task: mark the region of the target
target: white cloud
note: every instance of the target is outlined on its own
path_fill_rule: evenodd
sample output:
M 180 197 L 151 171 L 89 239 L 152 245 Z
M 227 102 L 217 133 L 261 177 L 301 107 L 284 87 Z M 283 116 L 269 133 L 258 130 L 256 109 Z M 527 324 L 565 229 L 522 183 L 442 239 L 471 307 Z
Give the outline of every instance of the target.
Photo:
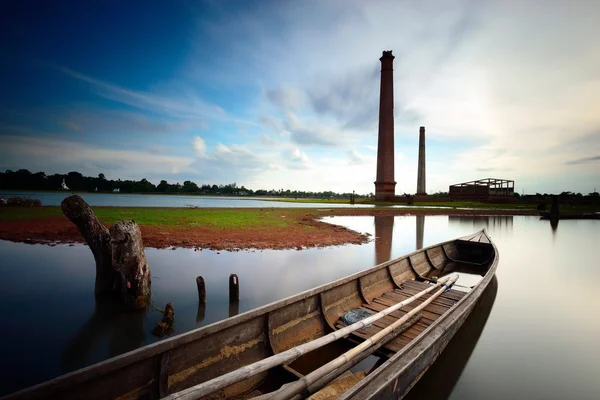
M 193 147 L 195 152 L 198 157 L 202 158 L 206 157 L 206 145 L 203 139 L 199 136 L 195 136 L 193 140 Z
M 310 169 L 313 167 L 309 159 L 308 155 L 297 148 L 292 148 L 294 149 L 285 150 L 282 154 L 285 161 L 285 165 L 290 169 Z

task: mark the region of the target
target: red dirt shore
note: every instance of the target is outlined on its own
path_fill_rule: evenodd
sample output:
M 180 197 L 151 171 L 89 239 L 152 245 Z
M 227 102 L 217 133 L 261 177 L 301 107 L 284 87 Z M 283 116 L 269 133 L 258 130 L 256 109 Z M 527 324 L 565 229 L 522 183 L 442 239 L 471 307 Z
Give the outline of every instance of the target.
M 296 219 L 297 223 L 284 228 L 270 229 L 234 229 L 216 230 L 208 228 L 188 228 L 182 229 L 171 226 L 140 226 L 145 247 L 162 248 L 175 247 L 235 251 L 243 249 L 297 249 L 337 245 L 366 243 L 370 240 L 369 236 L 345 228 L 320 221 L 316 218 L 328 216 L 366 216 L 425 215 L 464 215 L 481 216 L 504 215 L 532 215 L 532 211 L 472 210 L 413 210 L 391 209 L 381 210 L 359 209 L 350 210 L 346 209 L 313 209 L 304 214 L 289 214 L 290 218 Z M 27 219 L 3 221 L 0 225 L 0 239 L 17 242 L 46 244 L 51 245 L 77 243 L 86 243 L 77 228 L 65 216 L 55 216 L 33 220 Z M 307 225 L 315 229 L 306 229 Z

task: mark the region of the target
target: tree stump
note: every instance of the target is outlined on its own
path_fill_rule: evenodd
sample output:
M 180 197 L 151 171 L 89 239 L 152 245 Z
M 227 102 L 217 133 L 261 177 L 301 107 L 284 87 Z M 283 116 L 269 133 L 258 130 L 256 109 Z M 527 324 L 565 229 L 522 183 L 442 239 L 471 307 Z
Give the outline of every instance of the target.
M 112 253 L 110 233 L 106 227 L 99 222 L 94 213 L 87 203 L 80 196 L 74 195 L 64 199 L 61 204 L 63 212 L 76 226 L 88 244 L 94 256 L 96 263 L 96 276 L 94 294 L 99 295 L 112 291 L 116 288 L 115 275 L 112 266 Z
M 141 232 L 135 221 L 119 221 L 110 227 L 110 232 L 112 251 L 112 267 L 119 278 L 119 290 L 123 301 L 129 308 L 140 309 L 146 308 L 150 303 L 151 291 L 151 281 L 150 270 L 147 263 L 144 252 L 144 246 L 142 241 Z
M 174 308 L 171 302 L 166 304 L 163 315 L 162 321 L 158 323 L 152 331 L 153 334 L 161 338 L 163 335 L 171 333 L 173 329 L 174 319 Z
M 63 212 L 78 228 L 93 253 L 96 264 L 96 276 L 94 294 L 99 295 L 111 292 L 118 292 L 123 302 L 127 308 L 140 309 L 147 307 L 150 303 L 151 289 L 151 276 L 144 252 L 144 247 L 141 236 L 141 232 L 135 221 L 120 221 L 113 225 L 109 231 L 96 217 L 89 205 L 79 196 L 74 195 L 62 200 L 61 207 Z

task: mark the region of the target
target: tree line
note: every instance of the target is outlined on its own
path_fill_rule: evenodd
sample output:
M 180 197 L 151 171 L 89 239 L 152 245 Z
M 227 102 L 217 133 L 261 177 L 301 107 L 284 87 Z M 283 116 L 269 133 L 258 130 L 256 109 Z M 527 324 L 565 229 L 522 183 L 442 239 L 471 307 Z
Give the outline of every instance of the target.
M 179 182 L 172 184 L 162 179 L 159 184 L 155 185 L 146 179 L 136 180 L 108 180 L 102 172 L 96 177 L 87 177 L 78 172 L 74 171 L 64 174 L 47 175 L 43 172 L 33 173 L 23 168 L 17 171 L 8 170 L 4 173 L 0 172 L 0 190 L 17 190 L 50 191 L 62 190 L 74 191 L 111 193 L 117 191 L 121 193 L 157 193 L 213 195 L 260 196 L 269 196 L 303 198 L 345 198 L 350 199 L 353 193 L 338 193 L 331 191 L 314 192 L 310 191 L 263 189 L 254 190 L 239 186 L 235 183 L 216 185 L 204 184 L 200 185 L 188 180 L 180 184 Z M 355 197 L 373 197 L 372 193 L 368 195 L 355 195 Z M 63 189 L 63 181 L 67 188 Z

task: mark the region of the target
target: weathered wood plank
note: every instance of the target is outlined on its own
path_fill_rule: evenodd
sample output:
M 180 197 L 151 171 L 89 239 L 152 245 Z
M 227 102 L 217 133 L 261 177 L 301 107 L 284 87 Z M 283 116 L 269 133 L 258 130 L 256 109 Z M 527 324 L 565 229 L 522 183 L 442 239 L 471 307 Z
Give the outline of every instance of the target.
M 205 340 L 189 343 L 172 350 L 171 361 L 171 371 L 168 382 L 169 393 L 173 393 L 194 385 L 201 383 L 234 370 L 241 366 L 250 364 L 271 355 L 271 351 L 265 330 L 265 316 L 261 316 L 215 333 Z M 226 391 L 230 395 L 236 395 L 249 390 L 251 386 L 257 384 L 266 377 L 266 373 L 262 373 L 259 378 L 234 385 Z
M 409 257 L 410 262 L 415 271 L 420 275 L 427 275 L 432 269 L 431 265 L 427 259 L 424 251 L 414 254 Z
M 409 261 L 407 257 L 405 257 L 397 262 L 390 265 L 389 270 L 397 287 L 400 286 L 403 282 L 415 279 L 417 276 L 410 265 Z
M 445 255 L 443 250 L 441 246 L 437 246 L 431 249 L 427 250 L 426 251 L 426 252 L 432 265 L 437 269 L 442 269 L 444 265 L 448 260 L 448 259 Z
M 443 305 L 444 306 L 451 306 L 457 302 L 458 300 L 450 298 L 444 297 L 446 298 L 440 298 L 441 296 L 435 300 L 435 304 Z M 405 288 L 403 291 L 395 291 L 389 294 L 392 295 L 399 296 L 399 298 L 406 296 L 411 297 L 414 290 Z
M 318 296 L 311 296 L 276 310 L 272 311 L 268 314 L 268 331 L 269 339 L 272 349 L 275 354 L 289 349 L 298 345 L 322 336 L 328 331 L 322 314 Z
M 373 298 L 380 296 L 383 293 L 392 290 L 395 286 L 393 281 L 390 278 L 390 273 L 385 269 L 381 269 L 359 278 L 359 282 L 363 296 L 368 304 Z
M 158 371 L 158 392 L 159 398 L 163 398 L 169 394 L 168 389 L 168 380 L 170 371 L 171 359 L 171 351 L 167 351 L 159 356 Z
M 327 320 L 331 326 L 334 326 L 336 321 L 344 314 L 352 309 L 360 307 L 364 300 L 360 294 L 358 279 L 330 289 L 321 294 L 322 298 L 323 312 Z

